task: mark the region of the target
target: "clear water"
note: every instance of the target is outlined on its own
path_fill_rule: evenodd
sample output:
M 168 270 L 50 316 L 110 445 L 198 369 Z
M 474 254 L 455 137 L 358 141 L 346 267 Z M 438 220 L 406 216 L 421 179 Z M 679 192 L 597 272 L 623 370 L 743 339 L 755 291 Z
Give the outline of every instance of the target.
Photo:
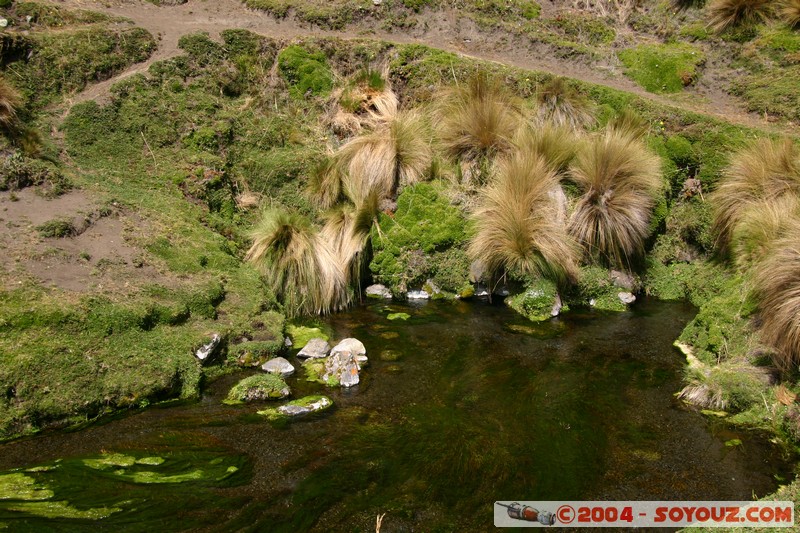
M 574 313 L 538 326 L 495 304 L 435 302 L 414 306 L 372 304 L 327 319 L 338 338 L 354 335 L 365 343 L 371 360 L 355 390 L 331 390 L 305 381 L 302 373 L 288 380 L 295 397 L 326 392 L 336 405 L 328 412 L 281 427 L 272 426 L 256 413 L 263 405 L 226 406 L 220 403 L 230 386 L 246 374 L 226 377 L 212 384 L 198 403 L 151 409 L 72 433 L 52 433 L 0 446 L 0 526 L 13 531 L 375 531 L 375 515 L 385 513 L 382 531 L 491 531 L 494 500 L 742 500 L 765 495 L 777 488 L 777 480 L 789 476 L 790 466 L 772 446 L 757 435 L 733 430 L 682 406 L 672 395 L 681 387 L 682 357 L 671 345 L 694 311 L 688 305 L 644 302 L 632 312 L 616 314 Z M 410 313 L 409 320 L 387 320 L 388 312 Z

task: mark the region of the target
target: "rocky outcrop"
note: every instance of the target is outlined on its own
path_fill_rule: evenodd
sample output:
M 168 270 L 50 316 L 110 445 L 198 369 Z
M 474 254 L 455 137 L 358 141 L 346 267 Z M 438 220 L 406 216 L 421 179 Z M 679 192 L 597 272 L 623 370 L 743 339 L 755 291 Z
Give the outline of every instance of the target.
M 367 287 L 365 293 L 368 298 L 385 299 L 391 299 L 392 295 L 391 291 L 385 286 L 381 284 L 374 284 Z

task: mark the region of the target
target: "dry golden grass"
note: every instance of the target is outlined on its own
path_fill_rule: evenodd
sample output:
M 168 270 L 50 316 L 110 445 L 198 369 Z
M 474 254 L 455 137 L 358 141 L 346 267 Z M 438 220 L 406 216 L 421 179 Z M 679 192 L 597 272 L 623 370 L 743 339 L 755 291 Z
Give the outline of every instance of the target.
M 439 133 L 448 156 L 469 161 L 490 157 L 509 151 L 513 145 L 513 138 L 522 121 L 521 102 L 498 82 L 490 79 L 485 75 L 478 75 L 470 80 L 466 86 L 459 86 L 448 89 L 438 96 L 439 101 L 438 114 L 440 129 Z
M 426 171 L 430 168 L 433 157 L 432 140 L 429 126 L 422 115 L 416 111 L 397 112 L 393 120 L 370 134 L 355 138 L 341 147 L 336 156 L 343 191 L 358 208 L 372 194 L 376 194 L 379 199 L 395 197 L 398 186 L 416 183 L 424 178 Z
M 531 152 L 541 155 L 552 170 L 559 174 L 566 171 L 574 157 L 579 143 L 579 139 L 572 130 L 568 128 L 546 124 L 538 127 L 527 127 L 521 128 L 515 137 L 514 144 L 519 151 L 526 152 Z
M 482 203 L 474 214 L 476 233 L 469 247 L 469 253 L 472 258 L 481 262 L 491 274 L 510 272 L 531 276 L 543 276 L 560 284 L 577 279 L 578 248 L 566 232 L 564 225 L 558 221 L 558 208 L 553 192 L 560 187 L 557 176 L 540 155 L 532 151 L 524 152 L 520 151 L 498 161 L 498 173 L 484 190 Z
M 584 248 L 587 255 L 613 266 L 629 269 L 633 259 L 640 255 L 649 232 L 649 221 L 656 198 L 663 186 L 659 159 L 649 151 L 639 139 L 610 128 L 594 136 L 578 153 L 570 170 L 570 178 L 583 190 L 571 216 L 568 227 L 570 233 Z
M 777 201 L 788 194 L 797 198 L 800 194 L 800 152 L 790 139 L 776 140 L 762 139 L 741 150 L 733 156 L 723 178 L 715 191 L 710 197 L 714 210 L 714 230 L 717 236 L 717 246 L 727 250 L 733 232 L 747 211 L 753 206 Z
M 800 222 L 795 220 L 788 227 L 785 236 L 775 241 L 770 254 L 755 267 L 755 292 L 759 301 L 762 340 L 776 349 L 774 361 L 778 367 L 785 371 L 796 370 L 800 360 Z
M 571 128 L 575 130 L 583 130 L 595 123 L 591 102 L 582 94 L 568 83 L 564 78 L 555 77 L 540 86 L 536 95 L 538 106 L 538 118 L 541 123 L 550 123 L 557 126 Z
M 711 0 L 707 6 L 707 18 L 709 27 L 718 34 L 728 29 L 743 24 L 748 24 L 760 22 L 764 20 L 769 16 L 773 6 L 773 0 Z
M 780 5 L 780 9 L 779 11 L 782 21 L 792 28 L 796 29 L 800 29 L 800 0 L 783 0 Z
M 742 215 L 733 231 L 731 248 L 737 265 L 741 268 L 747 268 L 759 262 L 768 255 L 775 241 L 785 235 L 793 220 L 800 220 L 800 201 L 795 195 L 786 195 L 773 201 L 763 202 L 750 206 Z
M 7 128 L 12 126 L 17 121 L 17 111 L 22 102 L 21 94 L 3 78 L 0 76 L 0 126 Z
M 650 126 L 641 116 L 628 109 L 625 109 L 613 117 L 608 123 L 608 127 L 627 135 L 634 137 L 643 137 L 649 132 Z
M 320 236 L 308 220 L 300 215 L 272 208 L 264 212 L 259 222 L 252 232 L 253 244 L 247 253 L 246 260 L 251 262 L 261 271 L 270 287 L 282 302 L 288 317 L 304 314 L 322 314 L 343 308 L 349 303 L 345 274 L 335 252 L 329 243 Z

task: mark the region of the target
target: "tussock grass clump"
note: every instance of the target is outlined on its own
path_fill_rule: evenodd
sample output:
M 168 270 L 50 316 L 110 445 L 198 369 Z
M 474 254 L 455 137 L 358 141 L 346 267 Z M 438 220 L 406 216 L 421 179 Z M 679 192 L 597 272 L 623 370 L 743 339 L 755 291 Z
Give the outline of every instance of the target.
M 536 128 L 528 127 L 521 129 L 515 138 L 515 145 L 521 152 L 533 152 L 542 156 L 550 169 L 557 173 L 565 172 L 576 154 L 578 139 L 572 130 L 566 127 L 555 126 L 550 124 L 546 124 Z
M 636 113 L 626 108 L 609 120 L 607 127 L 615 130 L 623 134 L 635 137 L 643 137 L 650 131 L 650 125 L 646 120 Z
M 761 313 L 761 339 L 777 350 L 773 357 L 775 364 L 784 371 L 795 369 L 800 362 L 800 222 L 794 220 L 788 229 L 785 236 L 774 242 L 772 252 L 756 267 L 754 289 L 759 301 L 759 306 Z
M 440 134 L 445 149 L 449 156 L 467 161 L 475 161 L 509 151 L 512 147 L 512 140 L 522 120 L 521 103 L 503 85 L 485 75 L 477 75 L 471 79 L 466 86 L 458 86 L 445 91 L 441 96 L 442 104 L 438 110 L 441 125 Z
M 717 243 L 719 247 L 725 249 L 729 245 L 732 234 L 748 209 L 760 204 L 774 202 L 787 195 L 800 196 L 800 152 L 790 139 L 776 140 L 762 139 L 743 149 L 733 156 L 722 180 L 710 198 L 714 209 L 714 230 L 718 237 Z
M 793 195 L 787 195 L 772 201 L 759 203 L 748 208 L 744 213 L 733 231 L 732 239 L 732 251 L 737 265 L 743 269 L 756 264 L 762 259 L 768 256 L 775 241 L 783 237 L 793 221 L 800 220 L 800 199 Z
M 662 187 L 659 161 L 639 139 L 614 129 L 607 129 L 601 134 L 597 135 L 579 151 L 570 171 L 570 177 L 584 192 L 576 204 L 568 225 L 569 232 L 584 248 L 587 254 L 613 266 L 629 268 L 632 260 L 642 253 L 645 239 L 650 231 L 649 221 L 656 197 Z
M 348 302 L 344 272 L 332 247 L 303 216 L 277 209 L 272 209 L 264 212 L 259 222 L 252 232 L 253 244 L 246 254 L 246 260 L 250 261 L 261 271 L 270 287 L 283 303 L 288 316 L 296 316 L 300 314 L 324 314 L 344 307 Z
M 712 0 L 707 6 L 707 15 L 709 27 L 718 34 L 730 28 L 744 24 L 750 24 L 759 22 L 765 20 L 771 12 L 773 3 L 772 0 Z
M 595 123 L 591 102 L 563 78 L 555 77 L 539 87 L 536 97 L 539 106 L 538 111 L 538 119 L 544 123 L 548 122 L 558 126 L 571 128 L 575 130 L 585 129 Z
M 510 272 L 530 276 L 542 276 L 560 284 L 577 279 L 578 248 L 566 232 L 564 225 L 559 223 L 558 210 L 555 195 L 559 188 L 557 176 L 542 156 L 532 151 L 520 151 L 499 161 L 497 177 L 484 189 L 483 202 L 474 214 L 476 233 L 469 247 L 468 253 L 472 258 L 481 262 L 490 273 Z
M 780 14 L 782 21 L 792 28 L 796 29 L 800 29 L 800 0 L 783 0 L 780 6 L 779 14 Z
M 386 125 L 370 134 L 356 138 L 341 147 L 336 156 L 340 165 L 338 171 L 343 178 L 342 183 L 343 191 L 358 208 L 373 192 L 379 199 L 395 197 L 398 186 L 412 184 L 420 181 L 430 167 L 433 156 L 430 129 L 423 116 L 415 111 L 400 112 Z
M 320 238 L 330 245 L 344 271 L 346 286 L 355 286 L 359 295 L 361 291 L 361 281 L 368 259 L 366 251 L 372 227 L 378 215 L 378 195 L 372 194 L 357 208 L 344 204 L 324 215 L 326 221 L 320 232 Z
M 20 93 L 3 78 L 0 76 L 0 126 L 7 129 L 14 125 L 17 119 L 17 111 L 22 103 L 22 99 Z

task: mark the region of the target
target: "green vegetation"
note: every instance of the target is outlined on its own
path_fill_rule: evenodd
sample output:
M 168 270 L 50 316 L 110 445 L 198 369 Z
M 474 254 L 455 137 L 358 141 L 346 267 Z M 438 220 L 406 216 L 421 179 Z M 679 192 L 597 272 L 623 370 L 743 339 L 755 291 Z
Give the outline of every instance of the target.
M 279 377 L 273 374 L 258 374 L 245 378 L 232 387 L 227 396 L 226 402 L 231 404 L 261 400 L 276 400 L 286 398 L 289 394 L 289 389 L 285 382 Z
M 282 50 L 278 56 L 278 67 L 281 74 L 289 85 L 291 94 L 297 98 L 304 98 L 310 95 L 328 95 L 333 85 L 332 72 L 328 66 L 326 56 L 319 52 L 314 53 L 310 52 L 299 45 L 293 45 Z
M 671 43 L 660 45 L 650 45 L 646 44 L 620 51 L 618 56 L 626 68 L 626 74 L 647 90 L 656 93 L 672 93 L 679 92 L 685 87 L 694 83 L 699 75 L 698 68 L 706 61 L 702 50 L 695 46 L 684 43 Z

